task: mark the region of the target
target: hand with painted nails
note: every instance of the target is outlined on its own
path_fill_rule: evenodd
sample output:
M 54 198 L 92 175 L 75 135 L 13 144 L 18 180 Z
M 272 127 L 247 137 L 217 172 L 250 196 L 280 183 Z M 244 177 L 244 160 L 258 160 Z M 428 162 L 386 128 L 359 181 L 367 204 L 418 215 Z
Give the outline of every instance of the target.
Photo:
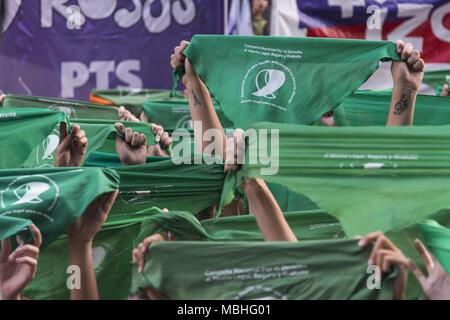
M 133 132 L 131 128 L 124 128 L 124 124 L 119 122 L 120 123 L 115 123 L 116 128 L 124 135 L 125 135 L 125 139 L 116 134 L 115 141 L 116 148 L 116 152 L 123 166 L 135 165 L 142 164 L 146 163 L 147 151 L 147 140 L 145 135 L 137 132 Z
M 401 300 L 405 299 L 405 291 L 407 282 L 409 261 L 399 249 L 380 231 L 375 231 L 377 232 L 370 233 L 360 239 L 358 245 L 361 247 L 366 247 L 369 243 L 374 242 L 374 246 L 371 253 L 368 261 L 368 265 L 374 265 L 379 267 L 382 273 L 387 274 L 393 271 L 393 267 L 398 267 L 399 273 L 394 282 L 394 287 L 393 300 Z
M 23 290 L 33 279 L 35 275 L 37 267 L 37 261 L 39 253 L 39 248 L 42 242 L 42 237 L 38 228 L 32 223 L 31 228 L 34 236 L 34 240 L 27 244 L 18 247 L 11 253 L 12 246 L 10 239 L 1 240 L 0 269 L 0 300 L 20 300 L 20 294 Z
M 423 80 L 425 64 L 423 60 L 420 56 L 420 52 L 418 50 L 414 50 L 413 46 L 410 42 L 405 44 L 401 39 L 396 41 L 398 55 L 399 54 L 403 61 L 393 61 L 392 64 L 391 70 L 394 82 L 394 87 L 398 86 L 406 89 L 410 89 L 417 92 Z
M 444 84 L 441 92 L 440 96 L 450 96 L 450 92 L 448 84 Z
M 137 264 L 138 268 L 138 272 L 141 273 L 144 271 L 144 268 L 146 260 L 146 256 L 148 249 L 149 246 L 154 242 L 161 242 L 165 241 L 162 235 L 160 234 L 155 234 L 151 236 L 144 239 L 142 243 L 139 244 L 137 248 L 135 248 L 132 252 L 132 257 L 133 263 Z
M 450 276 L 436 258 L 430 253 L 427 250 L 420 240 L 416 239 L 414 244 L 415 244 L 416 249 L 419 253 L 429 275 L 425 276 L 417 265 L 410 259 L 409 262 L 409 267 L 421 286 L 428 299 L 433 300 L 450 300 Z
M 155 141 L 156 143 L 148 147 L 148 155 L 151 156 L 164 157 L 168 157 L 170 156 L 168 152 L 167 151 L 172 144 L 172 139 L 169 135 L 168 132 L 164 131 L 163 127 L 153 123 L 151 125 L 153 134 L 155 135 Z
M 79 125 L 72 125 L 72 133 L 68 132 L 67 122 L 60 122 L 60 139 L 59 144 L 55 152 L 55 159 L 54 163 L 55 167 L 79 167 L 82 165 L 88 144 L 88 140 L 85 134 L 85 131 L 81 129 Z
M 123 106 L 120 106 L 118 110 L 118 115 L 120 120 L 123 121 L 141 122 L 142 121 L 135 116 Z

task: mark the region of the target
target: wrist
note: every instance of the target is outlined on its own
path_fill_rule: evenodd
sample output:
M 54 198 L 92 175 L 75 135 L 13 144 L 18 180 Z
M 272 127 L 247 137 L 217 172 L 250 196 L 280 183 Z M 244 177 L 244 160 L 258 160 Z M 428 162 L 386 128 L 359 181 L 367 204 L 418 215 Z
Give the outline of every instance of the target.
M 394 91 L 398 91 L 405 94 L 416 94 L 418 93 L 418 89 L 414 84 L 404 83 L 403 83 L 399 81 L 394 81 L 393 89 L 393 93 Z
M 82 251 L 90 250 L 92 247 L 92 240 L 88 239 L 82 239 L 78 238 L 75 236 L 70 236 L 69 234 L 68 239 L 68 243 L 69 251 L 74 251 L 74 250 L 79 252 Z
M 256 191 L 261 188 L 264 182 L 263 181 L 263 180 L 255 178 L 244 178 L 246 177 L 243 178 L 243 182 L 240 186 L 241 190 L 242 189 L 246 195 L 254 193 Z

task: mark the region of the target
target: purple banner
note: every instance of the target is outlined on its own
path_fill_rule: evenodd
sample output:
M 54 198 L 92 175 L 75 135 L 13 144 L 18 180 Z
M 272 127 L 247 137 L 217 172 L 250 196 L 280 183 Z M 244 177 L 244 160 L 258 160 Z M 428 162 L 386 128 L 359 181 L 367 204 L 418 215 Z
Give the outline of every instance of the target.
M 164 89 L 172 88 L 171 78 L 170 55 L 181 40 L 189 40 L 195 34 L 223 34 L 223 1 L 218 0 L 27 0 L 6 0 L 7 4 L 5 21 L 2 30 L 3 36 L 0 57 L 0 89 L 7 93 L 25 94 L 88 100 L 90 91 L 95 88 L 102 89 L 145 88 Z

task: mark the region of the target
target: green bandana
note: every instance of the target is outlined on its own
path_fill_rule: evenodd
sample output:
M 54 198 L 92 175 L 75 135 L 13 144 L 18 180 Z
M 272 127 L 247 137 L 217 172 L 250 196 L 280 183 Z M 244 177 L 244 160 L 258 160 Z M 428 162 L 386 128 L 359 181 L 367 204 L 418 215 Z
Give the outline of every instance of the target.
M 111 213 L 136 212 L 152 206 L 156 206 L 160 208 L 167 208 L 170 210 L 185 210 L 195 213 L 219 202 L 221 197 L 225 176 L 223 169 L 223 164 L 195 164 L 195 157 L 190 159 L 191 164 L 177 164 L 170 160 L 161 161 L 141 165 L 121 167 L 115 169 L 121 176 L 120 191 Z M 205 158 L 212 160 L 216 158 L 204 155 Z M 232 199 L 227 198 L 227 203 Z
M 115 154 L 116 150 L 115 145 L 115 134 L 124 137 L 113 124 L 119 122 L 123 123 L 125 127 L 146 135 L 148 144 L 154 144 L 154 136 L 151 131 L 151 127 L 148 123 L 110 120 L 84 119 L 73 119 L 71 124 L 78 124 L 85 132 L 88 142 L 85 158 L 85 162 L 92 152 L 96 151 Z M 42 167 L 54 167 L 54 157 L 56 149 L 59 143 L 59 122 L 49 135 L 39 141 L 22 166 L 29 168 Z
M 168 100 L 173 101 L 185 99 L 184 93 L 180 91 L 176 91 L 175 97 L 171 98 L 170 95 L 170 91 L 166 90 L 150 89 L 109 89 L 105 90 L 91 90 L 91 99 L 97 97 L 104 99 L 118 106 L 123 106 L 137 117 L 139 117 L 143 109 L 142 106 L 144 102 L 149 100 L 154 101 L 164 101 Z
M 112 170 L 97 168 L 42 168 L 40 169 L 22 169 L 0 170 L 0 215 L 13 218 L 25 219 L 31 221 L 40 229 L 43 238 L 42 249 L 53 241 L 69 227 L 84 211 L 93 200 L 105 193 L 119 189 L 119 175 Z M 0 234 L 1 239 L 8 237 L 11 232 Z M 12 220 L 12 230 L 17 229 L 17 224 Z
M 54 152 L 60 140 L 52 137 L 52 129 L 59 127 L 59 122 L 68 122 L 66 115 L 60 111 L 54 111 L 41 109 L 21 108 L 0 108 L 0 124 L 2 129 L 0 132 L 0 147 L 2 151 L 2 155 L 0 158 L 0 168 L 15 168 L 22 167 L 29 156 L 38 145 L 44 143 L 41 147 L 43 148 L 42 152 L 43 157 L 50 157 L 50 153 Z M 47 153 L 52 148 L 51 152 Z
M 435 221 L 431 220 L 427 220 L 419 225 L 420 230 L 422 233 L 426 244 L 430 249 L 433 254 L 436 258 L 450 275 L 450 229 L 446 228 Z
M 142 231 L 144 237 L 157 233 L 167 232 L 168 231 L 172 232 L 177 240 L 190 241 L 264 241 L 263 237 L 253 215 L 249 215 L 226 217 L 222 217 L 218 219 L 209 219 L 200 221 L 189 212 L 183 212 L 172 211 L 154 215 L 147 219 L 143 222 Z M 313 211 L 289 212 L 284 214 L 287 221 L 296 236 L 300 240 L 336 239 L 346 237 L 339 222 L 333 217 L 320 210 L 311 210 Z
M 372 247 L 360 248 L 355 240 L 326 240 L 324 241 L 308 241 L 296 243 L 280 242 L 160 242 L 151 244 L 149 248 L 143 274 L 137 273 L 137 267 L 133 265 L 132 294 L 142 288 L 153 287 L 170 299 L 219 299 L 235 300 L 252 299 L 281 299 L 294 300 L 317 299 L 337 300 L 358 299 L 392 299 L 392 289 L 394 272 L 384 278 L 380 284 L 381 290 L 367 287 L 373 282 L 374 271 L 368 269 L 367 263 Z
M 95 237 L 92 245 L 93 261 L 100 299 L 106 299 L 123 300 L 127 299 L 131 283 L 132 267 L 132 251 L 139 244 L 134 240 L 140 231 L 140 225 L 141 221 L 155 214 L 162 213 L 158 208 L 151 208 L 142 212 L 114 216 L 110 216 Z M 67 271 L 70 261 L 66 234 L 62 235 L 48 247 L 40 253 L 38 267 L 36 275 L 32 282 L 25 288 L 23 295 L 34 300 L 52 300 L 57 299 L 70 300 L 70 290 L 66 284 L 71 273 Z
M 107 167 L 111 168 L 122 167 L 122 164 L 117 154 L 98 152 L 95 151 L 91 153 L 87 159 L 84 164 L 85 167 Z M 171 158 L 165 157 L 147 157 L 146 163 L 152 163 L 156 162 L 169 160 Z
M 450 197 L 447 191 L 450 187 L 450 132 L 448 126 L 420 127 L 319 127 L 266 123 L 262 123 L 252 126 L 257 129 L 279 130 L 279 167 L 276 175 L 264 175 L 261 168 L 267 169 L 270 165 L 262 165 L 261 156 L 256 164 L 249 164 L 248 159 L 236 178 L 233 172 L 228 175 L 224 190 L 225 194 L 239 183 L 239 175 L 249 177 L 261 178 L 269 182 L 281 184 L 298 193 L 305 195 L 328 213 L 338 218 L 348 236 L 361 235 L 378 230 L 386 231 L 397 228 L 403 228 L 420 222 L 441 209 L 449 207 Z M 260 154 L 266 154 L 266 146 L 259 143 Z
M 80 118 L 89 119 L 103 119 L 118 120 L 118 108 L 116 107 L 90 103 L 82 101 L 60 99 L 54 98 L 7 94 L 3 102 L 3 108 L 38 108 L 61 111 L 65 113 L 69 119 L 76 119 Z
M 225 114 L 237 127 L 247 129 L 252 123 L 263 121 L 305 124 L 313 124 L 324 114 L 361 86 L 378 68 L 379 61 L 400 60 L 394 42 L 358 40 L 310 38 L 195 35 L 184 53 L 211 93 L 220 104 Z
M 436 95 L 440 95 L 442 88 L 445 83 L 449 85 L 450 87 L 450 70 L 439 70 L 435 71 L 429 71 L 425 72 L 423 79 L 423 83 L 424 83 L 436 89 Z
M 338 126 L 385 126 L 388 118 L 392 92 L 359 91 L 354 94 L 346 98 L 338 107 L 334 109 L 334 120 Z M 418 95 L 417 98 L 414 111 L 414 125 L 441 125 L 450 124 L 450 99 L 445 97 L 426 95 Z
M 143 108 L 149 121 L 162 126 L 165 128 L 191 128 L 193 127 L 188 100 L 173 101 L 147 101 L 143 103 Z M 230 128 L 234 127 L 232 123 L 226 117 L 223 113 L 221 106 L 215 106 L 216 113 L 221 123 L 222 127 L 226 128 Z

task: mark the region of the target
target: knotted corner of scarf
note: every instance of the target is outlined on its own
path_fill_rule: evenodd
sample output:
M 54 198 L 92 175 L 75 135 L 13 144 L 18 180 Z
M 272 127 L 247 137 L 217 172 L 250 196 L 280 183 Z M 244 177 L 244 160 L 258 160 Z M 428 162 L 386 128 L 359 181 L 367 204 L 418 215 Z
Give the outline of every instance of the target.
M 172 76 L 173 82 L 172 91 L 171 89 L 170 97 L 174 97 L 176 93 L 176 90 L 178 86 L 178 80 L 182 78 L 182 77 L 185 73 L 185 68 L 184 67 L 177 69 L 173 70 Z

